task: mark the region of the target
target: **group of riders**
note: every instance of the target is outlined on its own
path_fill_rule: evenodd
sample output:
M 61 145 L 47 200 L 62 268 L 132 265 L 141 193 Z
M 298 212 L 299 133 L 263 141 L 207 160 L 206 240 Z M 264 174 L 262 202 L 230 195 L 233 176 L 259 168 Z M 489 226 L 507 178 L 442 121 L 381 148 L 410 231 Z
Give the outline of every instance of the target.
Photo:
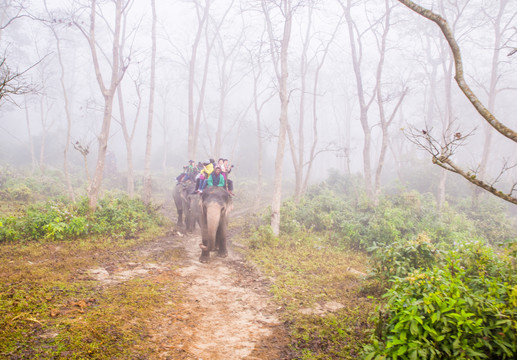
M 196 185 L 193 194 L 198 193 L 202 193 L 206 187 L 217 186 L 225 188 L 231 196 L 234 196 L 233 189 L 233 182 L 228 177 L 234 166 L 229 164 L 229 159 L 219 158 L 217 164 L 216 164 L 214 159 L 209 159 L 209 161 L 203 162 L 199 162 L 195 166 L 195 161 L 190 160 L 188 165 L 183 167 L 183 171 L 176 179 L 178 184 L 180 183 L 195 182 Z

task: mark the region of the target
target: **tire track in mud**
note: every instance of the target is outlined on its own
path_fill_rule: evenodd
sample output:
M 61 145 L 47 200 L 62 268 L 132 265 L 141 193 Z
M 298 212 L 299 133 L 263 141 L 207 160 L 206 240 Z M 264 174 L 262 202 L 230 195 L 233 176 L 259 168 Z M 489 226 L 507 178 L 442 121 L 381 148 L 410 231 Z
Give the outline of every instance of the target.
M 184 304 L 186 313 L 195 314 L 196 321 L 188 328 L 183 329 L 189 339 L 183 348 L 190 358 L 209 360 L 246 359 L 285 359 L 288 340 L 284 327 L 277 315 L 278 309 L 265 290 L 265 279 L 245 263 L 239 254 L 234 251 L 230 242 L 228 258 L 219 258 L 212 254 L 210 262 L 205 264 L 199 262 L 201 236 L 198 234 L 179 238 L 185 254 L 183 266 L 175 271 L 186 285 L 187 299 Z

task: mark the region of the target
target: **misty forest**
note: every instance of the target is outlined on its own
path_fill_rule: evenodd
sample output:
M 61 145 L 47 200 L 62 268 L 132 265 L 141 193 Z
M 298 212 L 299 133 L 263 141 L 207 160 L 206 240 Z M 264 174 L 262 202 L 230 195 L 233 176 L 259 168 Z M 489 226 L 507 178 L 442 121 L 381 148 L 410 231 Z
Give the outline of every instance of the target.
M 0 0 L 0 359 L 517 359 L 517 0 Z

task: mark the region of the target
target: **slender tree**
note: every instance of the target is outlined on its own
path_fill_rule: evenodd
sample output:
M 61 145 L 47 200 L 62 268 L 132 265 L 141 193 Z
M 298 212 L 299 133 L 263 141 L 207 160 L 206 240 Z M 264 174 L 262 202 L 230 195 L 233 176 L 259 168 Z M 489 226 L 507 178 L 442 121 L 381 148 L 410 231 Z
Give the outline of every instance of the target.
M 279 236 L 280 220 L 280 213 L 282 189 L 283 168 L 283 164 L 286 141 L 286 136 L 288 120 L 288 105 L 289 101 L 287 88 L 288 70 L 288 52 L 291 35 L 292 21 L 293 13 L 297 6 L 290 0 L 282 0 L 275 2 L 271 2 L 262 0 L 261 4 L 265 18 L 269 37 L 270 48 L 276 76 L 279 88 L 278 93 L 281 105 L 279 123 L 279 131 L 275 162 L 275 173 L 272 204 L 271 215 L 271 227 L 274 234 Z M 282 36 L 280 40 L 280 50 L 278 55 L 276 44 L 277 38 L 275 38 L 271 16 L 271 7 L 274 6 L 278 8 L 283 18 L 283 27 Z
M 196 137 L 196 117 L 194 109 L 195 105 L 194 91 L 195 87 L 197 55 L 202 35 L 208 20 L 209 13 L 211 2 L 207 0 L 204 7 L 196 0 L 195 3 L 198 25 L 192 48 L 192 52 L 190 56 L 189 64 L 188 97 L 188 155 L 190 159 L 194 159 L 196 154 L 196 144 L 197 146 Z
M 257 165 L 257 189 L 255 195 L 255 208 L 258 209 L 259 207 L 262 195 L 263 179 L 263 141 L 262 118 L 262 112 L 263 108 L 275 95 L 275 93 L 266 87 L 261 91 L 259 91 L 260 82 L 263 77 L 263 57 L 264 37 L 266 34 L 265 29 L 262 33 L 261 38 L 256 51 L 249 50 L 250 62 L 252 67 L 253 83 L 253 107 L 256 121 L 257 141 L 257 150 L 258 154 Z M 262 98 L 263 94 L 267 97 Z
M 93 178 L 88 188 L 89 204 L 92 211 L 96 207 L 102 182 L 112 116 L 113 106 L 113 101 L 116 89 L 126 71 L 119 72 L 121 65 L 125 71 L 126 66 L 120 63 L 120 40 L 121 22 L 122 14 L 127 4 L 122 0 L 114 0 L 111 2 L 115 5 L 113 34 L 111 46 L 111 73 L 108 87 L 103 77 L 98 55 L 99 47 L 96 37 L 97 28 L 96 24 L 97 16 L 97 0 L 91 0 L 89 18 L 89 29 L 84 29 L 82 21 L 76 18 L 74 21 L 75 26 L 80 30 L 88 42 L 93 62 L 97 82 L 102 95 L 104 99 L 103 112 L 103 120 L 100 134 L 98 136 L 98 156 Z
M 152 11 L 153 15 L 152 20 L 152 27 L 151 36 L 152 40 L 151 63 L 150 85 L 150 89 L 148 113 L 148 121 L 147 134 L 145 160 L 143 199 L 145 203 L 150 203 L 152 191 L 151 185 L 152 181 L 151 176 L 151 164 L 152 142 L 152 129 L 154 112 L 154 108 L 156 61 L 156 26 L 157 18 L 155 4 L 155 0 L 151 0 Z
M 56 47 L 60 73 L 60 84 L 63 95 L 63 104 L 66 120 L 66 132 L 65 145 L 63 155 L 63 166 L 65 179 L 68 191 L 68 196 L 71 200 L 75 201 L 75 194 L 72 186 L 68 164 L 68 157 L 71 143 L 72 117 L 70 109 L 70 102 L 67 87 L 65 83 L 65 66 L 63 60 L 62 48 L 61 43 L 61 38 L 58 34 L 54 22 L 50 21 L 49 27 L 56 41 Z M 48 16 L 53 19 L 53 17 L 48 8 L 46 0 L 44 0 L 44 5 Z
M 381 177 L 387 151 L 389 140 L 389 128 L 395 118 L 396 114 L 404 99 L 408 89 L 403 84 L 403 88 L 398 96 L 398 100 L 390 115 L 386 114 L 387 110 L 386 108 L 387 102 L 383 95 L 383 74 L 387 49 L 387 41 L 391 24 L 391 16 L 392 6 L 388 0 L 385 0 L 385 6 L 384 25 L 380 39 L 376 36 L 379 53 L 379 59 L 377 67 L 375 93 L 378 107 L 381 132 L 381 145 L 375 174 L 374 189 L 374 204 L 378 205 L 379 198 L 381 190 Z
M 350 45 L 351 55 L 355 78 L 358 99 L 360 111 L 360 123 L 364 134 L 363 147 L 363 170 L 365 185 L 365 190 L 367 195 L 371 200 L 373 197 L 372 174 L 371 156 L 372 136 L 368 116 L 368 112 L 375 98 L 373 93 L 369 98 L 365 90 L 362 66 L 363 55 L 362 50 L 362 37 L 365 32 L 359 32 L 357 24 L 352 14 L 352 9 L 354 5 L 351 0 L 338 0 L 340 5 L 343 9 L 348 28 L 348 32 Z
M 489 21 L 492 25 L 493 35 L 493 45 L 491 62 L 490 67 L 490 75 L 488 85 L 480 84 L 487 96 L 487 107 L 490 112 L 494 113 L 496 110 L 496 102 L 498 94 L 501 90 L 499 85 L 501 78 L 500 68 L 501 66 L 501 52 L 503 45 L 503 34 L 510 30 L 514 22 L 517 15 L 515 12 L 506 18 L 504 17 L 506 8 L 510 0 L 500 0 L 498 6 L 497 12 L 495 16 L 491 16 L 485 13 Z M 484 139 L 482 156 L 479 165 L 479 177 L 484 179 L 487 175 L 487 168 L 492 149 L 493 129 L 488 122 L 484 122 L 483 130 L 484 132 Z M 482 191 L 481 187 L 475 187 L 473 194 L 473 205 L 477 206 L 479 196 Z

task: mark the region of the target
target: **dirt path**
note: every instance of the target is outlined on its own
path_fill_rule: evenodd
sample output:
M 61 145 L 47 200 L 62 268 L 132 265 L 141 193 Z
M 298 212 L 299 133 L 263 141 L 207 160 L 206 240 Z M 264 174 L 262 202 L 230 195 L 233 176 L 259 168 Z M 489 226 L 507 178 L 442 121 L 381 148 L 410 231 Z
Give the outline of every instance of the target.
M 209 360 L 226 359 L 285 359 L 286 340 L 285 331 L 276 314 L 277 309 L 265 290 L 264 281 L 256 272 L 245 264 L 232 245 L 229 246 L 229 254 L 227 258 L 212 257 L 210 263 L 202 264 L 198 260 L 201 251 L 198 245 L 201 241 L 200 234 L 180 238 L 179 241 L 184 250 L 185 255 L 182 267 L 176 270 L 186 287 L 188 298 L 185 304 L 185 312 L 191 315 L 194 322 L 182 329 L 186 342 L 183 346 L 186 358 L 191 358 Z
M 235 249 L 244 247 L 235 243 L 230 235 L 228 241 L 228 257 L 220 258 L 213 252 L 209 263 L 199 263 L 201 237 L 199 228 L 194 234 L 186 235 L 175 231 L 169 236 L 155 240 L 136 250 L 141 260 L 134 260 L 129 255 L 113 265 L 87 270 L 88 275 L 106 286 L 114 285 L 138 277 L 149 277 L 162 284 L 180 284 L 180 292 L 164 286 L 163 291 L 168 294 L 172 310 L 158 309 L 155 316 L 147 319 L 151 331 L 150 340 L 160 351 L 152 355 L 152 359 L 224 360 L 253 359 L 273 360 L 290 358 L 288 347 L 289 340 L 285 328 L 278 315 L 279 308 L 273 302 L 267 291 L 268 280 L 262 277 L 257 270 L 245 262 L 241 254 Z M 178 254 L 173 261 L 167 254 L 172 253 Z M 239 233 L 234 228 L 230 233 Z

